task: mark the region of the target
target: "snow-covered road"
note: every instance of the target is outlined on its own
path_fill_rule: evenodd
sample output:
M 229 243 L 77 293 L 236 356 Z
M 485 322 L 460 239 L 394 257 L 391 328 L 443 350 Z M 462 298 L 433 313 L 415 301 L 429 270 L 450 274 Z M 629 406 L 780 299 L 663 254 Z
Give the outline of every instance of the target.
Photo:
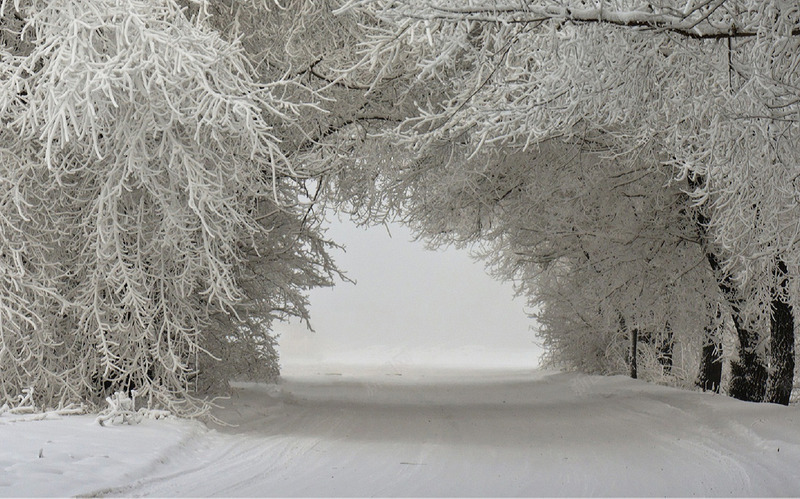
M 122 495 L 315 496 L 680 495 L 797 495 L 800 491 L 800 430 L 797 410 L 740 403 L 723 397 L 676 391 L 622 378 L 601 378 L 562 374 L 485 372 L 469 374 L 434 374 L 411 376 L 303 376 L 286 379 L 279 387 L 242 386 L 221 417 L 240 426 L 204 435 L 170 458 L 163 470 L 115 492 Z
M 127 431 L 137 446 L 124 456 L 132 464 L 112 482 L 98 470 L 97 488 L 86 482 L 80 492 L 91 495 L 130 496 L 539 496 L 587 495 L 772 496 L 800 494 L 800 425 L 798 409 L 738 402 L 723 396 L 675 390 L 617 377 L 606 378 L 556 373 L 487 371 L 475 373 L 435 373 L 404 375 L 327 373 L 289 376 L 278 386 L 239 385 L 235 394 L 216 415 L 237 426 L 210 430 L 192 423 L 152 421 L 138 427 L 113 428 L 114 436 Z M 0 495 L 27 495 L 25 489 L 11 489 L 0 486 Z M 86 431 L 101 438 L 110 429 L 86 426 Z M 114 450 L 104 450 L 109 466 L 116 464 Z M 0 437 L 16 424 L 0 427 Z M 159 428 L 167 429 L 158 440 Z M 60 421 L 25 423 L 35 425 Z

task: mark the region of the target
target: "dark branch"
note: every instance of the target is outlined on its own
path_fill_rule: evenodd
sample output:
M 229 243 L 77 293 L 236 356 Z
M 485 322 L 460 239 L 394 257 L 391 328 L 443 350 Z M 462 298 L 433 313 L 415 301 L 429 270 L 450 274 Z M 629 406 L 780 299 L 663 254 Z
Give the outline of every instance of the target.
M 750 38 L 758 35 L 757 30 L 750 28 L 741 28 L 735 23 L 715 27 L 709 23 L 707 18 L 710 12 L 700 15 L 699 19 L 691 14 L 687 15 L 664 13 L 653 13 L 638 11 L 628 12 L 608 11 L 596 8 L 584 9 L 572 9 L 561 6 L 556 6 L 522 9 L 515 5 L 506 7 L 498 6 L 491 8 L 467 7 L 450 8 L 442 6 L 431 7 L 428 14 L 410 11 L 403 12 L 407 17 L 426 20 L 459 21 L 469 21 L 512 24 L 527 24 L 551 21 L 564 23 L 587 24 L 603 23 L 616 26 L 670 32 L 694 39 L 718 39 Z M 800 26 L 791 31 L 790 36 L 800 36 Z

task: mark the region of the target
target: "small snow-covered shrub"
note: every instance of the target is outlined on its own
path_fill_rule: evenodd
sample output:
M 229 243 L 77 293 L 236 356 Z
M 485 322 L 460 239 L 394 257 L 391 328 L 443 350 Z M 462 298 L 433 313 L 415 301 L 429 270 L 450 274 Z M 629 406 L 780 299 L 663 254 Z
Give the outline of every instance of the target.
M 95 421 L 102 426 L 109 424 L 126 424 L 131 425 L 140 423 L 144 419 L 162 419 L 172 416 L 169 411 L 155 409 L 151 409 L 144 407 L 137 409 L 136 397 L 137 393 L 135 389 L 128 394 L 121 392 L 116 392 L 112 395 L 105 397 L 108 407 L 100 413 Z

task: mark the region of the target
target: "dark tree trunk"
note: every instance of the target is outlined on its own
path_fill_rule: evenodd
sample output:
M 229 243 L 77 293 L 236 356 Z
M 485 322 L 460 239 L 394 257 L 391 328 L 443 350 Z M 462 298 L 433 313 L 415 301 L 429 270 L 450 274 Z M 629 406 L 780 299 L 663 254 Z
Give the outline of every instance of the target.
M 695 210 L 695 222 L 703 245 L 706 258 L 716 278 L 718 286 L 723 295 L 730 306 L 732 317 L 739 341 L 739 360 L 731 362 L 731 379 L 729 389 L 729 395 L 740 400 L 762 402 L 765 396 L 768 371 L 763 359 L 758 355 L 757 348 L 759 336 L 756 332 L 749 329 L 741 311 L 744 301 L 738 288 L 728 275 L 724 273 L 717 254 L 711 250 L 707 235 L 707 230 L 709 219 L 702 206 Z M 700 186 L 704 179 L 689 177 L 689 186 L 695 188 Z
M 631 378 L 636 379 L 638 375 L 637 368 L 637 353 L 638 333 L 638 329 L 635 328 L 628 330 L 625 319 L 622 314 L 618 310 L 619 325 L 619 329 L 624 335 L 628 336 L 629 343 L 629 347 L 626 352 L 625 361 L 628 365 Z
M 721 310 L 717 305 L 716 320 L 712 319 L 711 323 L 705 327 L 705 340 L 702 350 L 701 362 L 697 385 L 704 391 L 712 391 L 719 394 L 721 382 L 723 366 L 722 359 L 722 344 L 720 340 L 719 329 L 719 320 L 721 317 Z
M 723 365 L 721 358 L 717 349 L 719 345 L 712 343 L 706 343 L 702 349 L 702 355 L 700 373 L 698 381 L 698 385 L 705 391 L 712 391 L 718 394 L 720 390 Z
M 788 405 L 792 390 L 795 364 L 794 331 L 793 315 L 791 306 L 779 300 L 774 300 L 772 306 L 770 354 L 771 362 L 771 371 L 769 379 L 766 401 L 779 404 Z
M 765 396 L 768 377 L 767 367 L 757 351 L 758 337 L 756 333 L 737 324 L 736 328 L 739 341 L 738 355 L 739 359 L 731 362 L 731 379 L 729 389 L 729 395 L 740 400 L 758 402 L 762 402 Z
M 638 334 L 638 328 L 633 328 L 630 332 L 630 375 L 632 379 L 637 379 L 638 375 L 637 368 L 637 356 Z
M 772 301 L 771 318 L 770 360 L 771 368 L 765 401 L 779 404 L 788 405 L 792 391 L 795 363 L 795 355 L 794 320 L 792 307 L 782 299 L 786 292 L 786 264 L 782 261 L 778 261 L 776 272 L 779 278 L 778 287 L 780 291 L 773 293 L 774 297 Z
M 665 325 L 665 334 L 660 343 L 658 350 L 658 360 L 663 370 L 663 374 L 670 374 L 673 366 L 673 360 L 674 340 L 671 326 L 668 321 Z
M 728 275 L 718 279 L 718 285 L 729 303 L 732 318 L 739 342 L 738 349 L 739 359 L 731 362 L 731 378 L 728 392 L 730 396 L 741 400 L 759 402 L 763 401 L 766 390 L 768 375 L 767 367 L 764 360 L 758 353 L 759 334 L 748 327 L 741 310 L 743 300 L 738 297 L 738 291 L 731 282 Z M 713 270 L 719 276 L 721 267 L 718 262 L 715 254 L 709 252 L 706 256 Z

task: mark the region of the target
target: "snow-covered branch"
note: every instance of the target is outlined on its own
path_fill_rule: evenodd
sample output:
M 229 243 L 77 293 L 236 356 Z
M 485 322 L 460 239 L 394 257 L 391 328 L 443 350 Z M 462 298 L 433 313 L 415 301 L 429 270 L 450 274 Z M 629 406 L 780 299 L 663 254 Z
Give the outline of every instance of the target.
M 544 22 L 565 23 L 594 23 L 669 32 L 696 39 L 718 39 L 757 37 L 759 27 L 750 12 L 740 14 L 742 2 L 723 0 L 687 1 L 681 8 L 680 2 L 623 2 L 603 0 L 598 2 L 574 1 L 570 2 L 554 1 L 506 2 L 488 1 L 467 3 L 454 1 L 409 0 L 400 2 L 384 2 L 377 0 L 354 0 L 341 7 L 340 13 L 354 7 L 375 9 L 388 19 L 405 19 L 422 21 L 430 31 L 432 22 L 465 22 L 511 24 L 540 24 Z M 800 26 L 791 30 L 791 36 L 800 36 Z M 747 5 L 744 9 L 753 9 L 755 5 Z

